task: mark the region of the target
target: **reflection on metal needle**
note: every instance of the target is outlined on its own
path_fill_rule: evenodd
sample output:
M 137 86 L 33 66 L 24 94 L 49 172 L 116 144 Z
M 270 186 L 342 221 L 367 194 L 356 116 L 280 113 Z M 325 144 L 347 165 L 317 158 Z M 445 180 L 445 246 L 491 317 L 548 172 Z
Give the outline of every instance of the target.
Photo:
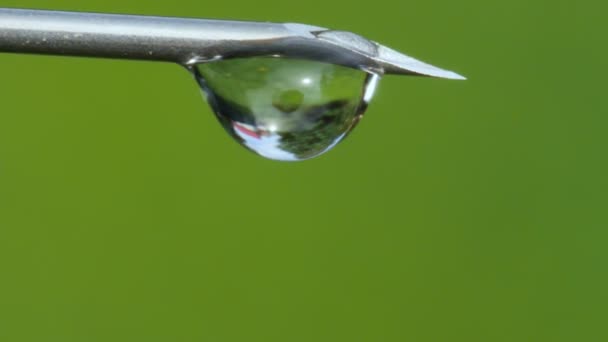
M 226 58 L 262 56 L 276 56 L 307 59 L 337 64 L 362 69 L 381 74 L 404 74 L 429 76 L 452 79 L 465 79 L 460 75 L 424 63 L 350 32 L 338 31 L 302 24 L 210 20 L 145 16 L 67 12 L 0 8 L 0 52 L 44 54 L 117 58 L 144 60 L 169 61 L 185 65 Z

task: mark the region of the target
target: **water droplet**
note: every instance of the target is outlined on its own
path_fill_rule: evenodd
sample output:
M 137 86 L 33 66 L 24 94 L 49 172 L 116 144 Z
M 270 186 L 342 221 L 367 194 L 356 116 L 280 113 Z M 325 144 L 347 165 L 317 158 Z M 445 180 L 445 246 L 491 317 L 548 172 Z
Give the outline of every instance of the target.
M 223 60 L 198 64 L 191 69 L 205 92 L 208 101 L 220 122 L 231 136 L 247 148 L 266 158 L 285 161 L 303 160 L 315 157 L 331 149 L 347 135 L 358 123 L 373 95 L 379 76 L 359 70 L 331 64 L 307 60 L 265 57 L 254 57 Z

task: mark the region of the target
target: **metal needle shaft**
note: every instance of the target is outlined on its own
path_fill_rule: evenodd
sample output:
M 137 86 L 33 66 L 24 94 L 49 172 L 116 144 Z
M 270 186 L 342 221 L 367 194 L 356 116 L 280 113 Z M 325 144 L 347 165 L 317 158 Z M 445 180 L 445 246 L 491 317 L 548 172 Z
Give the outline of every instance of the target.
M 296 58 L 304 58 L 328 62 L 390 74 L 415 74 L 456 79 L 463 79 L 460 75 L 428 65 L 350 32 L 336 31 L 310 25 L 178 18 L 33 10 L 0 8 L 0 52 L 44 54 L 167 61 L 185 64 L 218 58 L 243 57 L 273 55 Z

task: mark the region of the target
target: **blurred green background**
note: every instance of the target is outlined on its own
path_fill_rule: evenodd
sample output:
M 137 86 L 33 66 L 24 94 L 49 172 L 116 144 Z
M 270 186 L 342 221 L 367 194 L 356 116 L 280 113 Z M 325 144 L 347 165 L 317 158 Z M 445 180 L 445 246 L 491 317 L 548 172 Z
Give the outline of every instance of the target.
M 587 341 L 607 341 L 608 293 L 608 217 L 606 69 L 606 1 L 400 1 L 346 2 L 273 0 L 214 2 L 206 1 L 128 2 L 115 0 L 31 1 L 3 1 L 0 6 L 236 19 L 300 22 L 353 31 L 424 60 L 469 76 L 466 82 L 386 76 L 363 122 L 345 142 L 319 159 L 298 163 L 271 162 L 254 155 L 231 140 L 216 121 L 189 75 L 174 64 L 0 54 L 0 341 Z

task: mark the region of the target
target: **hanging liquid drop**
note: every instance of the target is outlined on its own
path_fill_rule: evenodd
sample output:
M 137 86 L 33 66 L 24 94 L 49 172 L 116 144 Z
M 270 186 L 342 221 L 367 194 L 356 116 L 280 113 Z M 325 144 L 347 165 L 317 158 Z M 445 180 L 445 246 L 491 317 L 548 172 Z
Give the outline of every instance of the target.
M 315 157 L 331 149 L 347 135 L 358 123 L 373 95 L 379 76 L 359 70 L 331 64 L 307 60 L 265 57 L 230 59 L 199 64 L 191 69 L 205 93 L 208 101 L 220 122 L 230 135 L 247 148 L 264 157 L 275 160 L 296 161 Z

